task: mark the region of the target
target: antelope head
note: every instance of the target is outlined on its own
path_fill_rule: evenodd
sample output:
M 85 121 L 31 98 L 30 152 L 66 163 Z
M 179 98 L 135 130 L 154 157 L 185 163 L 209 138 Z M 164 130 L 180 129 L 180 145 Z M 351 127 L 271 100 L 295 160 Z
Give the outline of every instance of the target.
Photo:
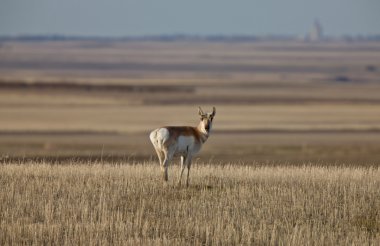
M 200 106 L 199 108 L 199 114 L 201 122 L 200 121 L 199 127 L 201 131 L 208 135 L 212 127 L 212 122 L 214 117 L 216 113 L 216 110 L 214 106 L 213 109 L 212 113 L 204 113 Z

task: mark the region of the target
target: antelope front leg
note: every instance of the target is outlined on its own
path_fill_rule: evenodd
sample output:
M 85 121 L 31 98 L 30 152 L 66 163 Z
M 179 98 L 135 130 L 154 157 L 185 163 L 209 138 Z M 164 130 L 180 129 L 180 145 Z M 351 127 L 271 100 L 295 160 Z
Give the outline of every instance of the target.
M 191 165 L 191 158 L 188 157 L 186 160 L 187 164 L 187 170 L 188 168 L 187 176 L 186 185 L 188 188 L 189 184 L 190 169 Z
M 181 181 L 184 170 L 186 166 L 185 161 L 186 163 L 186 160 L 184 156 L 181 156 L 181 166 L 180 170 L 181 168 L 180 172 L 177 185 L 180 186 L 181 186 Z

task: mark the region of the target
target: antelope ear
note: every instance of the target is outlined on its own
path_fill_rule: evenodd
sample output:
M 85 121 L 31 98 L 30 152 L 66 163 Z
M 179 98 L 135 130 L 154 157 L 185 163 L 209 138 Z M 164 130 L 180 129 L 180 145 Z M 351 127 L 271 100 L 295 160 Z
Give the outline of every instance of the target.
M 216 113 L 216 109 L 217 108 L 213 107 L 212 117 L 214 117 Z
M 199 112 L 198 112 L 200 116 L 204 116 L 204 112 L 202 110 L 200 106 L 199 107 Z

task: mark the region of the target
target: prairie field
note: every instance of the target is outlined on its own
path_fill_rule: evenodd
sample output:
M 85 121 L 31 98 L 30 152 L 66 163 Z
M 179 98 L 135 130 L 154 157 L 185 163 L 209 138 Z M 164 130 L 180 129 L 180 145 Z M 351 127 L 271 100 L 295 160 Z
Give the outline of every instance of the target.
M 0 40 L 0 245 L 267 245 L 379 245 L 380 238 L 380 43 L 367 41 L 355 42 L 332 41 L 318 42 L 285 41 L 281 42 L 145 41 L 94 40 L 40 41 L 21 42 Z M 216 106 L 216 114 L 211 135 L 197 157 L 193 159 L 189 187 L 176 187 L 179 159 L 174 159 L 169 168 L 169 183 L 164 184 L 153 148 L 148 137 L 150 130 L 165 125 L 197 125 L 199 120 L 197 113 L 198 105 L 207 111 Z
M 96 40 L 29 42 L 0 41 L 0 152 L 3 159 L 47 159 L 64 161 L 73 158 L 84 161 L 96 159 L 150 161 L 155 155 L 148 138 L 149 131 L 163 125 L 194 125 L 198 124 L 197 107 L 201 106 L 206 110 L 216 107 L 217 111 L 212 136 L 198 157 L 204 161 L 212 160 L 217 163 L 243 162 L 288 163 L 300 165 L 305 163 L 354 165 L 379 165 L 380 158 L 380 42 L 322 42 L 312 43 L 292 41 L 284 42 L 196 42 L 180 41 L 172 42 L 102 41 Z
M 0 166 L 0 180 L 2 188 L 0 194 L 0 245 L 26 244 L 31 245 L 127 245 L 310 245 L 377 245 L 380 240 L 380 168 L 351 167 L 290 166 L 238 166 L 231 164 L 221 166 L 198 164 L 191 169 L 191 183 L 189 188 L 174 185 L 179 171 L 179 167 L 173 166 L 169 169 L 170 179 L 168 185 L 161 182 L 160 169 L 156 163 L 137 163 L 132 165 L 95 163 L 79 163 L 74 161 L 59 165 L 42 161 L 38 163 L 6 163 Z

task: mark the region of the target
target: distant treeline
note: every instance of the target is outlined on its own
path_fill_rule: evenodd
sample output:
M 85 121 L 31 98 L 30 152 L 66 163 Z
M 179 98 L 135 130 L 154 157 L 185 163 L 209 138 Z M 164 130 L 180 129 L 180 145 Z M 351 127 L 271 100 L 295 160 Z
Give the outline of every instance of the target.
M 186 41 L 199 41 L 222 42 L 245 42 L 268 41 L 308 41 L 304 37 L 288 35 L 269 35 L 265 36 L 245 35 L 208 35 L 204 36 L 198 35 L 189 35 L 180 34 L 176 35 L 159 35 L 137 36 L 113 37 L 91 36 L 77 36 L 55 35 L 27 35 L 5 36 L 0 36 L 0 41 L 22 41 L 26 42 L 45 41 L 105 41 L 103 42 L 116 41 L 124 42 L 133 41 L 159 41 L 163 42 Z M 365 36 L 361 35 L 353 36 L 348 35 L 339 37 L 325 37 L 319 41 L 380 41 L 380 34 L 378 35 L 373 35 Z

